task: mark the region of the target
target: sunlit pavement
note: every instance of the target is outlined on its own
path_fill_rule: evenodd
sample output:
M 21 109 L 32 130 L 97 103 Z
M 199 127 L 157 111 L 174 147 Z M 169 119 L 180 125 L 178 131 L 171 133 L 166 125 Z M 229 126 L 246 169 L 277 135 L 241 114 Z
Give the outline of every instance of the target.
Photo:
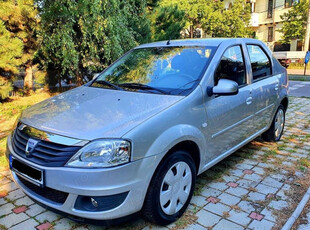
M 259 139 L 249 144 L 219 164 L 198 177 L 195 193 L 190 206 L 183 217 L 179 221 L 164 228 L 152 225 L 139 218 L 112 229 L 178 229 L 182 228 L 189 229 L 262 229 L 266 230 L 281 227 L 294 210 L 297 203 L 295 191 L 303 190 L 301 181 L 306 180 L 310 148 L 310 99 L 291 97 L 287 116 L 287 121 L 285 130 L 282 140 L 276 144 L 263 142 Z M 12 181 L 8 171 L 1 169 L 0 222 L 2 228 L 21 229 L 81 229 L 102 229 L 107 227 L 80 224 L 46 210 L 29 199 Z

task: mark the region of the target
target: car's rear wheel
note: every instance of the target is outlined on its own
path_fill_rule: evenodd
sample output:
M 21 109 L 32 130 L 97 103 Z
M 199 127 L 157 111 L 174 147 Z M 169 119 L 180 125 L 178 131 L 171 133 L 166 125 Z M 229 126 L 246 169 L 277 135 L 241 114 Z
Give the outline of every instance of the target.
M 187 207 L 193 194 L 196 177 L 196 169 L 195 164 L 191 156 L 187 152 L 181 151 L 176 151 L 170 155 L 160 164 L 155 173 L 149 186 L 145 200 L 143 210 L 143 214 L 146 219 L 151 222 L 160 225 L 166 225 L 175 221 L 183 214 Z
M 262 134 L 262 138 L 266 141 L 278 141 L 280 140 L 283 133 L 285 122 L 285 110 L 282 104 L 281 106 L 280 104 L 270 127 L 266 132 Z

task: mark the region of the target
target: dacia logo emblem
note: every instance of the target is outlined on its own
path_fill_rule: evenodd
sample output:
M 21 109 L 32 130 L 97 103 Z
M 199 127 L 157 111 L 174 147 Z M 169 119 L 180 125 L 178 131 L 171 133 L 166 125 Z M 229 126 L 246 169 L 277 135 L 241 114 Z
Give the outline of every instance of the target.
M 31 138 L 29 138 L 27 142 L 26 148 L 25 151 L 26 156 L 29 157 L 31 156 L 31 152 L 32 153 L 39 142 L 38 140 L 35 140 Z

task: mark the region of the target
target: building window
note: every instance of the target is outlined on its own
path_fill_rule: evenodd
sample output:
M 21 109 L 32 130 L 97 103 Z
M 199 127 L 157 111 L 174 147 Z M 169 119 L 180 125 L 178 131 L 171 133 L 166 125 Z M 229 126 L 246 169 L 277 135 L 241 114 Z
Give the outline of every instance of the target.
M 273 14 L 273 0 L 268 0 L 268 5 L 267 18 L 271 18 Z
M 295 4 L 299 3 L 299 0 L 285 0 L 285 8 L 287 8 L 291 7 Z
M 272 42 L 273 40 L 273 27 L 268 27 L 268 42 Z

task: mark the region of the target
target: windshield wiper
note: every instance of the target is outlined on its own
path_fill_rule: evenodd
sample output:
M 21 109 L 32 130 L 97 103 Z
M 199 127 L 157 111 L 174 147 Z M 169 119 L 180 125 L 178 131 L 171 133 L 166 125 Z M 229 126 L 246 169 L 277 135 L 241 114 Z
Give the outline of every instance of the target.
M 120 84 L 120 86 L 129 88 L 142 89 L 149 90 L 153 90 L 159 92 L 163 94 L 170 94 L 168 93 L 167 92 L 157 88 L 147 85 L 146 85 L 139 83 L 123 83 L 125 84 Z
M 93 84 L 96 83 L 103 85 L 109 86 L 115 89 L 120 90 L 125 90 L 123 88 L 119 87 L 119 86 L 112 83 L 108 81 L 102 80 L 97 80 L 93 82 Z

